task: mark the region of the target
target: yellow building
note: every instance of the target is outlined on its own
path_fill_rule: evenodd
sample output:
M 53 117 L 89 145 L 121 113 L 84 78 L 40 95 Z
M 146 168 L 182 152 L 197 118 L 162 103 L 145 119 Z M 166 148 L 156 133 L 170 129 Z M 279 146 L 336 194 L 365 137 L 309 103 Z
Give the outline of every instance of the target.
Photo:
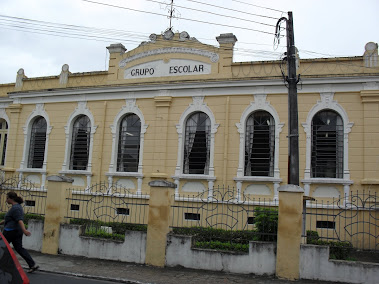
M 52 175 L 64 175 L 74 178 L 74 187 L 83 188 L 103 181 L 124 186 L 137 193 L 149 193 L 148 181 L 164 178 L 177 184 L 176 193 L 197 193 L 221 184 L 235 187 L 240 194 L 277 199 L 279 186 L 287 183 L 288 169 L 288 92 L 283 77 L 286 67 L 283 61 L 233 62 L 233 48 L 237 38 L 232 34 L 222 34 L 217 37 L 218 47 L 203 44 L 185 32 L 174 34 L 169 30 L 162 35 L 151 34 L 150 40 L 127 52 L 123 44 L 113 44 L 108 47 L 110 58 L 108 71 L 71 74 L 68 65 L 63 65 L 60 75 L 27 79 L 22 68 L 18 72 L 15 83 L 0 85 L 0 149 L 1 167 L 7 175 L 19 174 L 46 190 L 46 177 Z M 379 192 L 379 71 L 378 44 L 366 43 L 364 56 L 341 58 L 300 59 L 297 73 L 302 76 L 298 87 L 299 127 L 300 181 L 306 195 L 324 199 L 341 196 L 351 190 Z

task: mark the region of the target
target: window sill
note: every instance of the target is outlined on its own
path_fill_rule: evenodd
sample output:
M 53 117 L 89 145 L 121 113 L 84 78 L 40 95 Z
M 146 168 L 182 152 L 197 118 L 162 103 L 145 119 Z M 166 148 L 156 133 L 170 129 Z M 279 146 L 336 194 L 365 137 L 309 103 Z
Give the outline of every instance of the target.
M 15 171 L 22 173 L 34 173 L 47 174 L 47 171 L 45 169 L 33 168 L 25 168 L 23 169 L 18 169 Z
M 278 183 L 282 182 L 282 179 L 280 178 L 271 177 L 261 176 L 247 176 L 243 177 L 236 177 L 235 176 L 234 181 L 239 182 L 269 182 Z
M 311 178 L 307 179 L 304 179 L 300 181 L 304 184 L 317 184 L 315 183 L 322 184 L 339 184 L 350 185 L 354 183 L 352 180 L 343 179 L 337 178 Z
M 92 176 L 92 172 L 88 171 L 80 170 L 62 170 L 64 171 L 60 171 L 59 174 L 66 175 L 64 174 L 75 175 L 81 175 Z
M 173 176 L 171 177 L 175 180 L 185 179 L 192 180 L 203 180 L 212 181 L 216 180 L 216 177 L 208 175 L 198 175 L 184 174 L 180 174 L 182 175 Z
M 107 176 L 111 176 L 114 177 L 112 176 L 123 177 L 130 177 L 143 178 L 143 174 L 136 172 L 109 172 L 104 174 Z

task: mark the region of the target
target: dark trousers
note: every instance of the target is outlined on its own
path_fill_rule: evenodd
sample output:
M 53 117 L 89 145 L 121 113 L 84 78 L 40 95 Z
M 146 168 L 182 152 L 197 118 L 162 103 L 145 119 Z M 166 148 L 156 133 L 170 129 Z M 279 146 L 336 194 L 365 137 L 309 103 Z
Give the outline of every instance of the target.
M 4 237 L 7 239 L 8 243 L 12 243 L 14 248 L 18 253 L 27 263 L 30 268 L 34 266 L 35 264 L 34 260 L 32 258 L 28 252 L 22 245 L 22 239 L 23 235 L 22 231 L 17 230 L 7 231 L 4 230 L 3 233 Z

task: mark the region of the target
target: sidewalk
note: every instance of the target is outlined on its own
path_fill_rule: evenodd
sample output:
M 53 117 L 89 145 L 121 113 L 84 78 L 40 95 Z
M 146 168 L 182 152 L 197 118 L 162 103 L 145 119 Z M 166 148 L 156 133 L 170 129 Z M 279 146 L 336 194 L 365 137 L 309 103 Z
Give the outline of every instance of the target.
M 86 258 L 73 256 L 61 255 L 48 255 L 33 251 L 29 251 L 33 258 L 40 267 L 40 271 L 57 273 L 111 281 L 118 283 L 143 284 L 147 283 L 166 284 L 216 284 L 239 283 L 243 284 L 258 283 L 264 283 L 268 284 L 273 283 L 331 283 L 333 282 L 307 281 L 309 280 L 293 281 L 280 280 L 273 277 L 263 277 L 252 275 L 244 275 L 180 268 L 158 268 L 149 266 L 113 261 Z M 26 269 L 26 263 L 16 253 L 22 266 Z

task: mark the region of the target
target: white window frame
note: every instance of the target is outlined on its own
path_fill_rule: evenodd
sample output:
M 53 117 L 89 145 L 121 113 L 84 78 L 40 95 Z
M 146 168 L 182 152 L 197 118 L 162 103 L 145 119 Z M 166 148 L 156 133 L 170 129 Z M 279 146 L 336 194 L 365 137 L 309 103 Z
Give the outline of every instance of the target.
M 5 120 L 8 126 L 7 135 L 9 140 L 10 119 L 9 121 L 9 118 L 6 113 L 5 108 L 0 108 L 0 119 L 1 119 Z M 0 167 L 4 168 L 6 164 L 7 152 L 6 150 L 5 154 L 4 165 L 0 165 Z M 1 156 L 0 159 L 2 158 Z M 7 142 L 9 142 L 8 140 Z
M 114 176 L 121 177 L 137 178 L 137 194 L 140 194 L 142 190 L 143 168 L 144 136 L 148 126 L 145 122 L 143 114 L 136 104 L 136 98 L 129 98 L 125 100 L 125 104 L 118 113 L 115 118 L 112 125 L 110 126 L 112 135 L 112 151 L 108 174 L 107 172 L 105 176 L 108 176 L 108 182 L 111 187 L 113 183 Z M 141 123 L 140 144 L 139 154 L 138 171 L 136 172 L 117 172 L 117 166 L 118 142 L 120 124 L 122 120 L 127 114 L 133 114 L 137 115 L 140 119 Z
M 342 184 L 344 187 L 344 192 L 345 196 L 349 196 L 350 186 L 354 182 L 350 180 L 350 173 L 348 159 L 349 152 L 348 143 L 348 136 L 354 123 L 349 121 L 347 113 L 341 105 L 337 101 L 333 100 L 334 96 L 334 92 L 320 92 L 321 100 L 318 100 L 317 102 L 308 113 L 307 120 L 302 125 L 306 134 L 306 163 L 304 173 L 304 179 L 300 181 L 304 184 L 305 195 L 309 196 L 310 192 L 310 184 Z M 311 160 L 312 138 L 312 120 L 317 113 L 324 110 L 332 110 L 339 114 L 342 119 L 344 128 L 343 163 L 343 178 L 311 178 Z
M 189 174 L 194 175 L 192 174 L 208 175 L 209 158 L 210 152 L 210 139 L 211 133 L 210 120 L 208 116 L 203 112 L 194 112 L 187 118 L 185 126 L 184 135 L 184 153 L 183 160 L 184 158 L 183 174 Z M 204 164 L 203 173 L 190 173 L 190 163 L 192 166 L 191 152 L 192 154 L 193 147 L 187 154 L 187 160 L 185 154 L 189 149 L 187 148 L 191 145 L 190 140 L 192 140 L 193 146 L 195 145 L 195 141 L 197 136 L 198 128 L 201 124 L 200 122 L 195 119 L 196 118 L 200 119 L 200 115 L 207 119 L 204 120 L 205 134 L 203 142 L 205 142 L 206 155 Z M 193 129 L 194 125 L 190 126 L 191 120 L 194 124 L 196 120 L 196 127 Z M 194 130 L 195 128 L 195 132 L 191 132 Z M 189 139 L 192 136 L 193 139 Z M 188 128 L 191 127 L 191 130 Z
M 67 124 L 63 127 L 65 128 L 65 133 L 66 143 L 64 161 L 62 165 L 62 169 L 59 173 L 63 175 L 85 175 L 87 179 L 87 187 L 91 186 L 92 168 L 93 139 L 97 128 L 93 115 L 87 107 L 87 102 L 85 101 L 78 102 L 77 108 L 70 114 Z M 88 161 L 87 170 L 69 170 L 72 139 L 73 124 L 80 115 L 84 115 L 88 117 L 91 123 L 90 144 Z
M 208 181 L 208 190 L 210 191 L 209 195 L 211 195 L 213 190 L 214 182 L 216 178 L 214 174 L 214 162 L 215 140 L 215 135 L 219 126 L 216 122 L 214 114 L 204 101 L 204 96 L 192 96 L 193 101 L 186 109 L 182 114 L 179 120 L 179 122 L 176 126 L 178 135 L 178 147 L 177 164 L 175 170 L 175 174 L 172 178 L 174 179 L 176 185 L 176 197 L 179 193 L 180 179 L 193 180 L 204 180 Z M 211 130 L 210 153 L 209 170 L 208 175 L 183 174 L 184 145 L 184 139 L 186 123 L 188 118 L 195 112 L 202 112 L 208 115 L 211 122 Z
M 237 175 L 234 179 L 237 184 L 237 194 L 236 198 L 239 200 L 242 189 L 242 183 L 273 182 L 274 192 L 274 199 L 278 199 L 278 189 L 282 180 L 280 177 L 279 160 L 279 139 L 284 123 L 280 123 L 280 119 L 278 114 L 274 108 L 267 99 L 267 94 L 254 94 L 254 99 L 241 115 L 240 122 L 235 124 L 240 135 L 239 152 L 239 162 L 237 171 Z M 274 164 L 274 173 L 273 177 L 259 176 L 244 176 L 245 150 L 245 135 L 247 119 L 249 118 L 252 113 L 257 111 L 265 111 L 269 113 L 273 118 L 275 122 L 275 141 Z
M 20 173 L 20 179 L 25 173 L 36 174 L 40 174 L 42 178 L 41 181 L 41 190 L 45 189 L 47 170 L 46 168 L 48 152 L 49 138 L 51 131 L 53 127 L 51 126 L 49 117 L 47 113 L 44 108 L 44 103 L 39 103 L 29 116 L 23 128 L 24 139 L 24 143 L 22 159 L 20 163 L 20 168 L 16 171 Z M 31 130 L 35 119 L 40 116 L 45 119 L 47 127 L 46 130 L 46 136 L 44 158 L 42 168 L 28 168 L 29 149 L 31 136 Z

